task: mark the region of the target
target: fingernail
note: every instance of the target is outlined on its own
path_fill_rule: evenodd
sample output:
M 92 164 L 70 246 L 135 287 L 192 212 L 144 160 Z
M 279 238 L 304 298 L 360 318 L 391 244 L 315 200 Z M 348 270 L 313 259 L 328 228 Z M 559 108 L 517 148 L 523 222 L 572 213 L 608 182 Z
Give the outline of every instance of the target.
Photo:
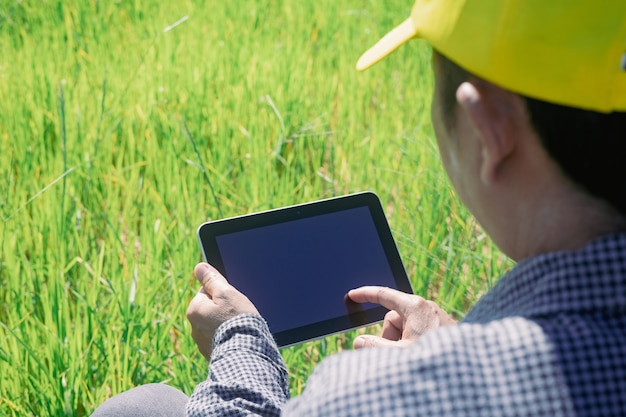
M 355 349 L 358 349 L 363 347 L 365 343 L 363 339 L 364 338 L 359 337 L 355 339 L 353 345 Z
M 197 265 L 194 271 L 195 275 L 198 280 L 202 280 L 202 277 L 206 274 L 209 269 L 207 265 L 203 263 L 201 263 Z

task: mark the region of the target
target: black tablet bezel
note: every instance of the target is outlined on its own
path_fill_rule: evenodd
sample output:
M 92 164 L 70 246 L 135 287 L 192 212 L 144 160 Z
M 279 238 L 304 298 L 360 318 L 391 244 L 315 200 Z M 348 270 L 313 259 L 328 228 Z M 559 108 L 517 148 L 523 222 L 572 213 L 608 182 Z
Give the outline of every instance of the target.
M 197 234 L 205 261 L 214 266 L 228 279 L 216 240 L 217 236 L 324 214 L 362 207 L 368 207 L 398 290 L 412 294 L 412 289 L 398 250 L 378 196 L 372 192 L 363 192 L 286 207 L 203 223 L 197 230 Z M 272 334 L 280 348 L 297 344 L 382 321 L 388 310 L 380 306 L 356 312 L 345 316 L 319 322 Z

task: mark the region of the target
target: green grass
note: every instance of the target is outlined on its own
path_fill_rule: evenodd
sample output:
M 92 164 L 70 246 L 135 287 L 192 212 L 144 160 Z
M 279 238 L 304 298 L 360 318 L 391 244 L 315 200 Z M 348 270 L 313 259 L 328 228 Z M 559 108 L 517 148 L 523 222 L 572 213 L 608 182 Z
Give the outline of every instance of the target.
M 359 54 L 410 13 L 411 1 L 323 0 L 312 2 L 241 0 L 229 2 L 172 1 L 0 1 L 0 416 L 85 416 L 108 397 L 142 383 L 164 381 L 189 393 L 206 375 L 206 362 L 196 350 L 183 312 L 197 288 L 191 273 L 201 257 L 194 231 L 203 221 L 369 189 L 380 195 L 416 293 L 431 297 L 460 318 L 508 264 L 455 198 L 439 162 L 429 117 L 432 83 L 429 48 L 414 41 L 368 72 L 359 74 L 353 69 Z M 355 331 L 283 350 L 294 395 L 301 391 L 312 368 L 325 356 L 350 347 Z M 164 30 L 184 17 L 179 26 Z

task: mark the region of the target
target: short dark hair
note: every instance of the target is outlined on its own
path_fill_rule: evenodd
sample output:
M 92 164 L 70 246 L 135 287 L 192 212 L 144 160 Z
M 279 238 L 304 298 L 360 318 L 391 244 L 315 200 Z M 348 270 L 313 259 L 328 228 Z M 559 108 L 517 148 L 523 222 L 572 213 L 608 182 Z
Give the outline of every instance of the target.
M 531 123 L 548 154 L 556 162 L 567 177 L 588 193 L 607 202 L 622 214 L 626 216 L 626 112 L 603 113 L 555 104 L 520 95 L 525 102 Z M 456 90 L 465 81 L 474 76 L 444 56 L 436 52 L 440 65 L 442 79 L 440 84 L 442 108 L 447 123 L 452 123 L 452 116 L 456 111 Z

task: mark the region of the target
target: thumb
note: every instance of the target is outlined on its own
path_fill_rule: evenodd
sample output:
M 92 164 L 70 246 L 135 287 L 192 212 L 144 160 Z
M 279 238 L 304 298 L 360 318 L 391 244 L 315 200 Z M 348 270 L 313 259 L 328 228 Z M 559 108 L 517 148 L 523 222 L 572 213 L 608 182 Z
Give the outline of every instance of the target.
M 373 347 L 398 347 L 404 345 L 398 341 L 394 341 L 380 337 L 371 335 L 361 335 L 356 338 L 353 343 L 354 349 L 368 348 Z
M 199 263 L 194 269 L 194 275 L 202 285 L 205 292 L 211 297 L 212 297 L 230 286 L 224 276 L 216 269 L 212 266 L 206 263 Z

